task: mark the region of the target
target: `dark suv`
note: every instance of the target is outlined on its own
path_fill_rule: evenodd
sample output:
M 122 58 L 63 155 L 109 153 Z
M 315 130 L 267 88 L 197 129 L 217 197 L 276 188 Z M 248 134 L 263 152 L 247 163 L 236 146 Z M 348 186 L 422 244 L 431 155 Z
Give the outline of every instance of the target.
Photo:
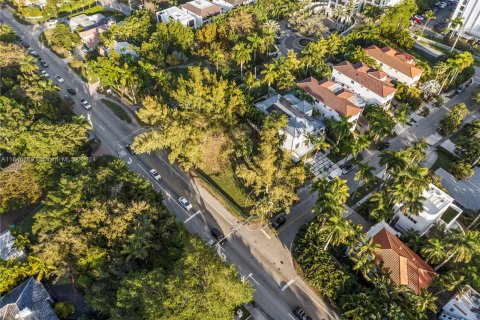
M 227 240 L 221 231 L 215 228 L 212 228 L 211 230 L 211 234 L 220 245 L 222 246 L 227 243 Z
M 294 314 L 298 319 L 303 320 L 312 320 L 312 319 L 302 308 L 298 307 L 296 307 L 293 311 Z

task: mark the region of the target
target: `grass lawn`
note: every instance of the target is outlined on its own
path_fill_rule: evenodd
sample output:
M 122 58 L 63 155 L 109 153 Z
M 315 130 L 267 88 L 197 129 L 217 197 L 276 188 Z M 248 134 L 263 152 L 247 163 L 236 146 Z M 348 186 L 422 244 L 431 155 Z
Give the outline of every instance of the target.
M 346 202 L 347 206 L 351 207 L 355 205 L 363 198 L 368 194 L 376 189 L 381 182 L 383 180 L 377 177 L 374 177 L 373 181 L 368 185 L 368 187 L 365 185 L 360 186 L 355 193 L 354 193 L 348 198 Z
M 436 150 L 438 156 L 437 159 L 431 168 L 431 171 L 435 172 L 440 167 L 448 171 L 449 170 L 451 165 L 455 160 L 455 158 L 446 151 L 443 150 L 439 148 Z
M 452 208 L 450 206 L 444 213 L 441 218 L 444 222 L 448 224 L 449 223 L 458 215 L 458 212 Z
M 112 101 L 105 99 L 100 100 L 113 112 L 114 112 L 116 116 L 122 120 L 128 122 L 126 123 L 131 123 L 132 121 L 127 111 L 125 111 L 122 107 Z

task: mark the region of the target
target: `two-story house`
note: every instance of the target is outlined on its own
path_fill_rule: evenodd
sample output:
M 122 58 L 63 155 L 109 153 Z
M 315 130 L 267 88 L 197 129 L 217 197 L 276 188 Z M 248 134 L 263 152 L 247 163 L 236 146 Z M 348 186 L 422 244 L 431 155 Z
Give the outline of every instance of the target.
M 351 130 L 355 130 L 355 125 L 365 106 L 365 102 L 361 97 L 346 89 L 337 83 L 329 80 L 326 78 L 320 81 L 319 81 L 313 77 L 310 77 L 301 81 L 297 82 L 297 86 L 310 95 L 314 101 L 314 108 L 319 112 L 322 117 L 335 120 L 340 121 L 342 117 L 347 117 L 349 122 L 354 124 Z
M 181 22 L 184 26 L 188 27 L 197 28 L 195 15 L 194 16 L 187 12 L 177 7 L 171 7 L 164 10 L 160 11 L 156 13 L 157 21 L 158 23 L 162 22 L 166 24 L 170 23 L 170 21 L 177 21 Z
M 230 10 L 237 6 L 250 4 L 254 2 L 254 0 L 213 0 L 213 4 L 214 3 L 222 7 L 225 12 Z
M 217 5 L 205 0 L 193 0 L 181 5 L 181 9 L 195 17 L 195 24 L 196 28 L 201 27 L 205 23 L 210 22 L 213 17 L 221 13 L 222 13 L 222 8 Z
M 310 137 L 325 133 L 325 124 L 317 118 L 312 117 L 314 107 L 309 103 L 296 97 L 291 94 L 281 95 L 277 94 L 273 96 L 255 104 L 256 108 L 265 113 L 272 113 L 276 112 L 286 116 L 288 120 L 286 127 L 281 129 L 280 132 L 285 138 L 282 148 L 291 153 L 294 161 L 299 161 L 304 156 L 313 150 L 314 146 L 310 141 Z
M 391 80 L 385 72 L 373 68 L 365 64 L 360 62 L 353 64 L 347 61 L 345 61 L 333 66 L 332 74 L 332 80 L 339 83 L 346 88 L 361 96 L 365 100 L 367 104 L 376 104 L 383 107 L 388 107 L 395 94 L 396 90 L 391 82 Z
M 381 70 L 387 74 L 390 78 L 404 83 L 409 86 L 413 85 L 419 81 L 423 70 L 416 66 L 415 60 L 413 56 L 407 53 L 398 51 L 388 46 L 381 48 L 373 45 L 365 49 L 366 54 L 377 62 L 381 66 Z

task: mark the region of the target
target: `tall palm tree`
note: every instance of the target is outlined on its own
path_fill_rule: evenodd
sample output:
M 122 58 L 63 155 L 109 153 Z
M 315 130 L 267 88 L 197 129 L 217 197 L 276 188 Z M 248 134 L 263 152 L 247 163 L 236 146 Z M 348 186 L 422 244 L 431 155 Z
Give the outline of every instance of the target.
M 439 269 L 443 266 L 449 261 L 453 259 L 454 262 L 462 262 L 467 263 L 471 260 L 473 255 L 480 253 L 480 244 L 478 240 L 480 237 L 480 232 L 478 231 L 466 230 L 465 233 L 461 230 L 453 230 L 447 237 L 447 251 L 448 257 L 441 263 L 435 267 L 435 271 Z
M 355 161 L 359 153 L 366 149 L 371 145 L 371 141 L 367 135 L 361 135 L 357 137 L 356 137 L 352 143 L 351 148 L 352 146 L 351 151 L 354 159 Z
M 330 244 L 337 246 L 341 244 L 347 243 L 348 239 L 356 234 L 356 230 L 353 225 L 351 221 L 343 218 L 342 214 L 336 213 L 338 214 L 331 215 L 322 226 L 319 230 L 327 235 L 327 240 L 325 245 L 324 250 L 326 250 Z
M 278 73 L 277 74 L 277 69 L 274 63 L 270 63 L 272 64 L 266 64 L 261 72 L 261 74 L 263 77 L 263 81 L 267 83 L 268 87 L 268 95 L 269 97 L 270 89 L 270 88 L 273 82 L 277 79 Z
M 255 33 L 248 37 L 247 38 L 250 43 L 250 46 L 253 51 L 253 61 L 256 61 L 256 55 L 257 51 L 264 51 L 262 50 L 265 46 L 265 43 L 262 37 L 261 37 L 256 33 Z
M 330 182 L 325 179 L 321 179 L 316 182 L 311 188 L 312 192 L 317 192 L 318 196 L 315 206 L 315 210 L 318 212 L 323 212 L 328 211 L 331 213 L 337 213 L 341 214 L 346 211 L 345 203 L 349 195 L 348 191 L 348 187 L 345 180 L 337 178 Z
M 211 54 L 210 58 L 215 65 L 216 70 L 218 71 L 220 62 L 224 61 L 225 57 L 225 56 L 221 50 L 216 50 Z
M 232 55 L 234 60 L 240 65 L 241 71 L 241 79 L 243 79 L 243 65 L 251 60 L 251 57 L 252 49 L 248 47 L 245 43 L 241 42 L 237 44 L 232 48 Z
M 36 59 L 33 57 L 29 55 L 25 55 L 20 59 L 19 64 L 20 62 L 20 70 L 22 73 L 26 73 L 31 74 L 35 73 L 38 71 L 38 67 L 36 63 Z
M 352 123 L 348 121 L 349 119 L 348 117 L 340 116 L 340 121 L 336 121 L 334 120 L 330 122 L 330 130 L 331 128 L 333 134 L 337 137 L 336 143 L 337 147 L 342 137 L 350 132 L 350 128 L 352 127 Z
M 263 29 L 264 33 L 268 33 L 274 35 L 276 35 L 280 30 L 280 26 L 277 21 L 273 20 L 267 20 L 263 25 Z
M 359 163 L 357 172 L 355 174 L 354 178 L 357 182 L 362 183 L 366 185 L 368 185 L 372 180 L 374 178 L 373 171 L 375 169 L 372 165 L 371 167 L 368 162 Z
M 425 12 L 424 15 L 423 15 L 426 20 L 426 21 L 423 28 L 422 33 L 426 32 L 425 31 L 425 29 L 429 21 L 436 18 L 433 11 L 431 10 L 429 10 Z
M 382 190 L 383 191 L 372 193 L 368 203 L 373 205 L 369 211 L 369 216 L 373 218 L 375 221 L 379 222 L 383 220 L 391 220 L 393 217 L 393 208 L 391 204 L 388 196 L 386 192 Z
M 452 46 L 450 51 L 451 53 L 454 49 L 460 36 L 460 33 L 458 29 L 462 27 L 463 25 L 463 18 L 458 17 L 450 21 L 450 26 L 457 31 L 457 37 Z M 452 37 L 455 32 L 452 32 L 451 38 Z

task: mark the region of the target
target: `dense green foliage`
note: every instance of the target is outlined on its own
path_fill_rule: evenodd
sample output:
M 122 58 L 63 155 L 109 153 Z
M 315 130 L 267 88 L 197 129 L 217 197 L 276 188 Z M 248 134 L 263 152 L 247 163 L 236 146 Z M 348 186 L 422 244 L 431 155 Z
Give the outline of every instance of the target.
M 469 111 L 466 105 L 461 103 L 452 107 L 450 111 L 444 117 L 440 122 L 440 127 L 442 131 L 446 134 L 452 133 L 458 129 L 466 116 L 468 115 Z

